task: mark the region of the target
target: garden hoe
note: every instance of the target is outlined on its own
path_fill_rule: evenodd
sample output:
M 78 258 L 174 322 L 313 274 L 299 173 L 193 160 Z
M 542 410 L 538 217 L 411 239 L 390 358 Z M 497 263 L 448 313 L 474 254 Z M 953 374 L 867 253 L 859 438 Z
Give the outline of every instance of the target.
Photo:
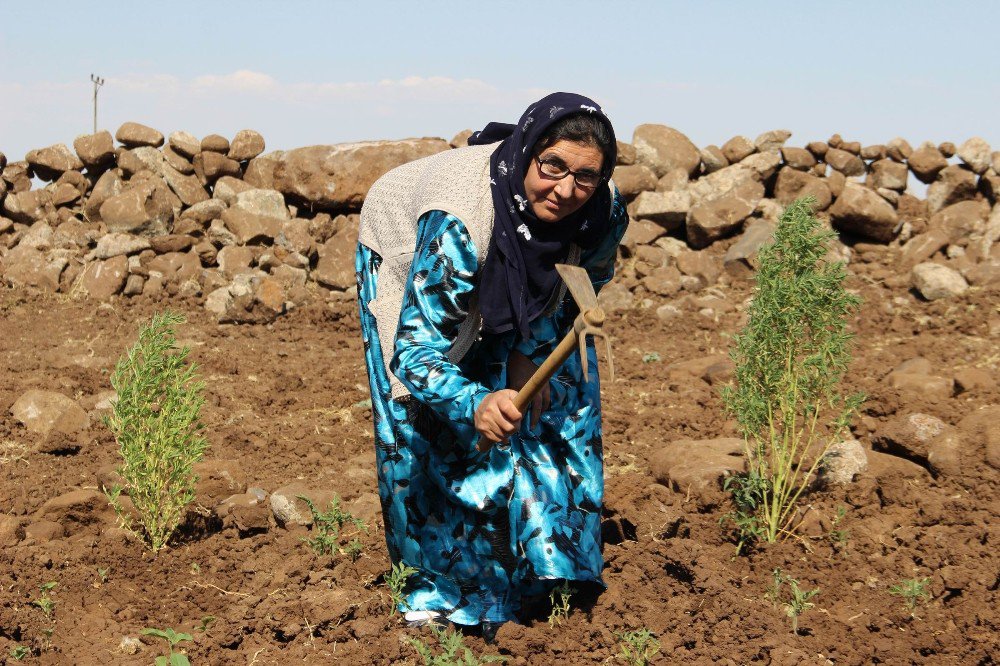
M 603 338 L 606 344 L 609 382 L 614 380 L 614 371 L 610 341 L 603 329 L 605 314 L 598 301 L 589 276 L 583 267 L 561 264 L 556 264 L 556 268 L 580 310 L 580 314 L 576 318 L 571 329 L 553 351 L 519 391 L 513 401 L 517 409 L 523 414 L 527 406 L 573 352 L 575 347 L 579 345 L 584 382 L 588 379 L 588 357 L 586 349 L 586 335 Z M 481 436 L 477 446 L 478 450 L 482 452 L 488 451 L 493 443 Z

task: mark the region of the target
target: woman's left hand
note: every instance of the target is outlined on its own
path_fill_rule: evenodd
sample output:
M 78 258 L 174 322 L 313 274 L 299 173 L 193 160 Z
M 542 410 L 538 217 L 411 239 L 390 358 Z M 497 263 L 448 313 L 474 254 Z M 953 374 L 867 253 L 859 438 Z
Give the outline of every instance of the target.
M 512 350 L 507 360 L 507 387 L 516 391 L 520 390 L 527 382 L 538 368 L 529 358 L 516 350 Z M 531 411 L 530 428 L 535 428 L 544 412 L 548 410 L 551 404 L 550 389 L 547 381 L 529 404 Z

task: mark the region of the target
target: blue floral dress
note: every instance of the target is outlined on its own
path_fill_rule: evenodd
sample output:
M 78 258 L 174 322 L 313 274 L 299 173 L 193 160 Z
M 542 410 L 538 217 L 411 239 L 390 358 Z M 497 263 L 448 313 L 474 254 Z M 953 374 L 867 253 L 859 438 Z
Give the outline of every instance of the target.
M 512 620 L 523 596 L 547 593 L 560 580 L 602 582 L 601 515 L 603 496 L 603 456 L 599 384 L 594 346 L 588 346 L 591 381 L 584 381 L 578 353 L 573 355 L 550 381 L 551 406 L 533 430 L 526 414 L 520 432 L 483 454 L 475 449 L 478 438 L 473 422 L 474 412 L 486 394 L 507 387 L 506 359 L 515 348 L 540 365 L 570 326 L 578 311 L 568 294 L 556 309 L 531 322 L 531 340 L 523 340 L 517 332 L 482 336 L 457 366 L 446 357 L 478 286 L 477 251 L 462 221 L 442 211 L 430 211 L 419 219 L 417 245 L 403 305 L 391 367 L 412 395 L 392 401 L 375 319 L 366 305 L 377 297 L 380 256 L 359 244 L 356 259 L 361 326 L 371 391 L 379 490 L 390 558 L 418 569 L 408 582 L 403 610 L 436 610 L 455 623 L 467 625 Z M 597 247 L 584 252 L 581 261 L 597 290 L 612 278 L 617 247 L 628 223 L 624 200 L 615 192 L 611 234 Z

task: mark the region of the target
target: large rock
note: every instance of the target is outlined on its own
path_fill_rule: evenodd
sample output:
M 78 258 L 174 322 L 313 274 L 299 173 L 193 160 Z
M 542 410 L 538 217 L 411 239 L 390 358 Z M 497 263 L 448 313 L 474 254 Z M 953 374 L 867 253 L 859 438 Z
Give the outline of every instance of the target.
M 979 137 L 973 137 L 964 142 L 958 147 L 957 152 L 960 159 L 974 172 L 978 174 L 982 174 L 990 167 L 991 161 L 991 152 L 990 145 L 983 139 Z
M 884 243 L 888 243 L 896 236 L 899 220 L 895 209 L 878 194 L 867 188 L 852 182 L 847 182 L 841 194 L 829 210 L 831 221 L 836 228 L 866 238 Z
M 645 165 L 616 166 L 613 177 L 614 182 L 621 194 L 628 199 L 634 198 L 642 192 L 655 190 L 657 183 L 657 179 L 653 171 Z
M 839 485 L 845 485 L 853 482 L 857 476 L 865 471 L 868 466 L 868 459 L 867 452 L 860 442 L 854 439 L 850 439 L 834 443 L 823 458 L 819 477 L 825 482 Z
M 757 151 L 761 152 L 776 151 L 780 151 L 787 140 L 791 137 L 792 133 L 788 130 L 779 129 L 765 132 L 761 134 L 755 139 L 754 144 Z
M 963 276 L 955 270 L 939 264 L 925 262 L 915 266 L 912 271 L 913 285 L 925 299 L 930 300 L 955 297 L 962 294 L 968 290 L 968 284 Z
M 935 416 L 919 413 L 913 413 L 894 418 L 880 427 L 872 437 L 873 446 L 884 451 L 911 459 L 926 460 L 929 452 L 929 443 L 950 426 Z
M 284 291 L 280 283 L 261 271 L 253 271 L 237 274 L 231 284 L 212 291 L 206 298 L 204 306 L 207 310 L 215 315 L 220 323 L 247 323 L 260 324 L 272 322 L 285 311 Z
M 253 187 L 263 189 L 276 189 L 274 183 L 274 172 L 280 159 L 285 151 L 273 151 L 250 160 L 243 176 L 243 181 Z
M 755 152 L 755 147 L 752 141 L 747 137 L 740 135 L 732 138 L 722 145 L 721 152 L 730 165 L 734 165 Z
M 3 215 L 15 222 L 26 224 L 31 224 L 44 218 L 55 209 L 52 200 L 52 193 L 46 189 L 33 190 L 17 193 L 10 193 L 3 199 L 2 206 Z
M 871 164 L 871 172 L 868 179 L 874 189 L 885 188 L 902 192 L 906 189 L 908 177 L 908 170 L 905 165 L 890 159 L 877 160 Z
M 887 154 L 890 159 L 900 163 L 905 163 L 913 153 L 912 146 L 904 138 L 896 137 L 888 142 L 887 147 Z
M 95 248 L 86 256 L 87 260 L 97 259 L 102 260 L 118 256 L 135 254 L 151 247 L 149 238 L 127 234 L 111 232 L 101 236 L 98 240 Z
M 318 260 L 312 275 L 320 285 L 338 291 L 344 291 L 356 285 L 356 278 L 354 266 L 354 255 L 356 251 L 358 232 L 357 226 L 351 225 L 343 225 L 340 230 L 318 249 Z
M 84 163 L 64 144 L 55 144 L 45 148 L 29 151 L 25 158 L 36 175 L 44 180 L 53 180 L 59 177 L 63 172 L 82 169 Z
M 124 286 L 128 275 L 128 260 L 126 256 L 120 255 L 104 261 L 95 261 L 88 263 L 78 277 L 73 288 L 81 290 L 90 298 L 104 300 L 120 292 Z
M 169 187 L 177 196 L 185 207 L 189 207 L 207 200 L 211 197 L 202 185 L 200 180 L 194 175 L 185 175 L 166 162 L 161 166 L 162 177 Z
M 222 153 L 208 150 L 198 153 L 193 160 L 193 166 L 196 175 L 204 185 L 212 183 L 224 176 L 239 178 L 241 174 L 239 163 L 227 157 Z
M 161 176 L 166 161 L 163 155 L 158 149 L 148 146 L 142 146 L 129 150 L 122 150 L 118 156 L 118 165 L 126 176 L 130 178 L 141 171 L 146 170 L 157 176 Z
M 667 126 L 655 124 L 642 124 L 635 129 L 632 142 L 636 150 L 637 162 L 651 168 L 659 178 L 674 169 L 684 169 L 690 177 L 695 174 L 701 162 L 699 150 L 684 134 Z
M 945 231 L 951 244 L 964 244 L 968 238 L 983 232 L 990 209 L 989 205 L 983 201 L 963 201 L 948 206 L 931 216 L 928 225 L 931 230 L 939 229 Z
M 844 150 L 832 148 L 827 151 L 824 159 L 829 166 L 847 176 L 862 176 L 865 172 L 865 167 L 863 162 L 859 157 Z
M 426 138 L 395 141 L 374 141 L 324 146 L 312 146 L 286 151 L 278 160 L 273 176 L 275 189 L 300 202 L 312 205 L 314 209 L 332 211 L 359 210 L 369 189 L 376 180 L 390 170 L 405 163 L 450 149 L 449 144 L 442 139 Z
M 686 220 L 686 231 L 689 244 L 696 249 L 703 248 L 737 230 L 754 211 L 764 195 L 764 186 L 755 180 L 746 179 L 722 194 L 713 194 L 691 207 Z M 728 168 L 711 175 L 716 176 L 728 170 Z
M 117 170 L 111 169 L 102 174 L 95 184 L 84 205 L 84 215 L 89 222 L 96 223 L 101 222 L 100 209 L 104 202 L 122 192 L 125 188 L 125 184 Z
M 263 136 L 254 130 L 246 129 L 237 131 L 229 147 L 228 158 L 241 162 L 252 159 L 263 153 L 265 146 L 265 142 Z
M 250 189 L 238 193 L 234 202 L 230 205 L 234 209 L 240 209 L 252 214 L 286 220 L 291 219 L 283 195 L 276 190 L 262 189 Z
M 229 176 L 222 176 L 216 182 L 213 187 L 212 198 L 221 200 L 228 206 L 232 206 L 236 203 L 237 197 L 240 193 L 256 188 L 242 180 Z
M 184 175 L 194 175 L 194 168 L 192 163 L 189 159 L 172 148 L 169 143 L 160 149 L 167 164 L 180 173 Z
M 706 173 L 712 173 L 729 165 L 728 161 L 725 157 L 720 148 L 714 145 L 710 145 L 700 150 L 700 157 Z
M 235 235 L 237 242 L 243 245 L 265 243 L 270 245 L 282 230 L 282 218 L 261 215 L 257 215 L 240 208 L 228 208 L 222 214 L 222 219 L 227 229 Z
M 48 251 L 32 247 L 22 243 L 12 249 L 4 256 L 0 258 L 0 273 L 6 283 L 37 288 L 52 292 L 59 291 L 61 275 L 69 263 L 69 257 L 74 254 L 72 250 L 54 250 Z
M 44 436 L 53 430 L 67 434 L 77 433 L 89 426 L 89 418 L 86 412 L 71 398 L 56 392 L 41 390 L 29 390 L 17 399 L 10 410 L 15 419 L 24 425 L 28 431 Z
M 110 232 L 130 233 L 146 236 L 152 236 L 169 233 L 174 219 L 174 210 L 169 198 L 163 190 L 167 187 L 161 182 L 159 187 L 149 182 L 144 182 L 107 199 L 100 207 L 100 216 Z
M 229 152 L 230 147 L 230 143 L 227 138 L 217 134 L 211 134 L 204 137 L 201 142 L 201 151 L 213 152 L 225 155 Z
M 94 489 L 78 489 L 48 500 L 35 512 L 34 519 L 38 521 L 50 521 L 62 526 L 67 536 L 87 532 L 96 532 L 106 526 L 114 523 L 116 516 L 104 493 Z
M 194 158 L 201 150 L 201 142 L 193 135 L 184 131 L 176 131 L 171 134 L 169 138 L 169 143 L 173 150 L 190 160 Z
M 977 178 L 969 169 L 958 165 L 951 165 L 941 170 L 935 181 L 928 187 L 926 199 L 931 214 L 960 201 L 973 200 L 977 194 Z
M 780 152 L 784 161 L 789 167 L 800 170 L 807 170 L 813 168 L 817 163 L 815 156 L 807 149 L 795 147 L 782 147 Z
M 127 147 L 131 148 L 143 146 L 150 146 L 156 148 L 162 146 L 164 142 L 164 138 L 163 134 L 156 130 L 147 126 L 133 122 L 127 122 L 120 126 L 115 136 L 118 141 Z
M 949 231 L 939 226 L 933 226 L 925 233 L 912 237 L 902 248 L 899 264 L 903 270 L 911 270 L 913 266 L 926 260 L 950 244 L 951 240 Z
M 949 165 L 947 160 L 937 147 L 928 142 L 921 145 L 917 150 L 912 153 L 907 161 L 910 169 L 921 182 L 929 184 L 935 180 L 940 172 Z
M 758 267 L 757 256 L 760 250 L 764 245 L 773 242 L 773 235 L 776 225 L 773 221 L 765 219 L 758 219 L 749 224 L 741 236 L 727 251 L 723 259 L 724 270 L 734 277 L 745 278 L 751 277 Z
M 977 408 L 962 419 L 958 424 L 958 428 L 970 442 L 971 447 L 983 446 L 983 455 L 987 463 L 996 469 L 1000 471 L 1000 405 L 988 405 Z
M 810 196 L 817 200 L 813 210 L 818 211 L 824 210 L 829 207 L 832 201 L 832 197 L 829 186 L 823 179 L 811 174 L 788 167 L 784 167 L 778 174 L 774 190 L 774 198 L 781 204 L 786 206 L 800 198 Z
M 680 227 L 685 221 L 691 206 L 691 195 L 686 191 L 658 192 L 645 191 L 638 195 L 632 206 L 632 216 L 636 219 L 647 219 L 653 221 L 668 230 Z
M 649 460 L 650 471 L 657 481 L 681 494 L 692 496 L 701 506 L 715 506 L 725 498 L 722 487 L 726 477 L 745 471 L 744 441 L 733 437 L 708 440 L 680 440 L 671 442 L 661 447 L 652 454 Z

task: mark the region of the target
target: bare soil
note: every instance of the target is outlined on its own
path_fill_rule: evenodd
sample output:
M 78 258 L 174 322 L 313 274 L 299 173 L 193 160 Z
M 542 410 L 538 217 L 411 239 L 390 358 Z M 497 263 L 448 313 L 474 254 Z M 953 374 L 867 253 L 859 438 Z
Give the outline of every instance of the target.
M 679 303 L 682 315 L 663 322 L 652 308 L 618 312 L 610 319 L 619 381 L 605 387 L 606 513 L 606 592 L 579 591 L 567 621 L 551 628 L 544 605 L 518 625 L 505 625 L 492 646 L 472 634 L 464 640 L 478 654 L 502 654 L 510 664 L 617 664 L 618 633 L 647 626 L 663 645 L 654 663 L 731 664 L 993 664 L 1000 653 L 998 471 L 984 462 L 981 446 L 970 432 L 961 474 L 936 479 L 916 464 L 874 465 L 851 486 L 821 489 L 805 498 L 812 511 L 802 537 L 736 556 L 734 545 L 718 524 L 728 505 L 707 506 L 657 483 L 646 462 L 658 446 L 670 441 L 735 435 L 714 385 L 671 368 L 671 363 L 725 353 L 750 285 L 725 287 L 725 305 L 707 314 L 693 298 Z M 43 533 L 0 547 L 0 663 L 17 644 L 31 648 L 24 664 L 150 664 L 166 643 L 145 637 L 137 655 L 122 652 L 120 642 L 147 627 L 172 628 L 195 636 L 184 646 L 192 664 L 419 663 L 407 637 L 427 637 L 393 617 L 382 578 L 388 567 L 377 504 L 368 394 L 355 307 L 352 301 L 301 306 L 268 326 L 217 325 L 196 301 L 174 300 L 171 305 L 189 317 L 180 334 L 207 383 L 206 423 L 211 459 L 235 462 L 252 486 L 270 491 L 296 480 L 335 491 L 371 523 L 360 559 L 315 555 L 302 540 L 309 532 L 275 527 L 241 533 L 195 513 L 171 547 L 154 557 L 103 514 L 79 517 L 62 538 L 47 540 Z M 0 353 L 4 360 L 0 396 L 0 513 L 31 523 L 43 502 L 75 489 L 97 489 L 97 472 L 116 464 L 117 445 L 94 411 L 78 452 L 38 453 L 38 441 L 9 412 L 16 399 L 31 388 L 59 391 L 93 411 L 118 355 L 134 341 L 139 325 L 167 303 L 118 299 L 103 304 L 0 288 Z M 870 396 L 852 430 L 863 443 L 893 415 L 922 412 L 956 425 L 978 407 L 1000 403 L 995 387 L 940 399 L 890 388 L 885 375 L 902 361 L 921 355 L 944 377 L 969 366 L 997 373 L 1000 362 L 998 288 L 974 289 L 959 299 L 926 303 L 901 288 L 887 288 L 884 268 L 861 259 L 851 283 L 867 301 L 855 324 L 858 344 L 847 387 Z M 820 593 L 793 635 L 789 618 L 766 598 L 775 567 Z M 902 580 L 929 577 L 932 598 L 911 611 L 888 589 Z M 31 603 L 48 581 L 55 581 L 51 617 Z M 845 517 L 833 525 L 839 506 Z

